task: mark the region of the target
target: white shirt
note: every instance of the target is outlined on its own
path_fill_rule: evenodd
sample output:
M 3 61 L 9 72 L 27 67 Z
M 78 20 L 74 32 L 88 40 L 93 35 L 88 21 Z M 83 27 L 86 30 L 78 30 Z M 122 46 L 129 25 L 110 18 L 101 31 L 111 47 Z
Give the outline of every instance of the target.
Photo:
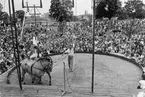
M 33 37 L 33 43 L 36 47 L 38 43 L 38 42 L 36 38 L 37 37 Z
M 143 71 L 145 74 L 145 68 L 143 66 Z
M 141 89 L 145 89 L 145 80 L 141 80 L 139 81 L 140 87 Z
M 32 59 L 33 58 L 37 58 L 37 53 L 33 53 L 30 57 Z
M 145 97 L 145 93 L 143 92 L 139 92 L 137 95 L 137 97 Z
M 73 57 L 74 53 L 74 49 L 72 48 L 70 49 L 68 49 L 64 52 L 67 53 L 69 54 L 67 55 L 72 55 Z
M 144 41 L 139 42 L 143 45 L 144 45 Z

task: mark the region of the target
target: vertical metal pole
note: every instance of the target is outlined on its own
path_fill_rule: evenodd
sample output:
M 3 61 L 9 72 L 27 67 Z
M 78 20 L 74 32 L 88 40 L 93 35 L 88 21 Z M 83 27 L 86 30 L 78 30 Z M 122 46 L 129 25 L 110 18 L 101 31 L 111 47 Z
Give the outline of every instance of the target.
M 40 8 L 42 8 L 42 0 L 40 0 Z
M 95 0 L 92 0 L 93 4 L 93 9 L 92 22 L 92 26 L 93 38 L 93 42 L 92 46 L 93 44 L 93 48 L 92 61 L 92 83 L 91 92 L 94 93 L 94 56 L 95 50 L 94 52 L 95 48 L 94 44 L 95 38 Z
M 66 90 L 66 79 L 65 76 L 66 78 L 65 69 L 65 62 L 64 64 L 64 93 Z
M 63 97 L 65 95 L 66 91 L 66 75 L 65 66 L 65 62 L 63 62 L 64 66 L 63 70 L 64 78 L 64 89 L 62 95 Z
M 13 31 L 12 22 L 11 9 L 11 5 L 10 0 L 8 0 L 9 9 L 10 21 L 11 30 L 12 38 L 13 47 L 14 53 L 14 58 L 16 59 L 16 54 L 15 47 L 14 36 Z M 15 63 L 17 67 L 17 62 L 15 59 Z M 18 68 L 17 70 L 17 74 L 19 74 L 18 72 Z M 18 76 L 19 76 L 20 75 L 18 75 Z
M 34 13 L 35 23 L 35 27 L 36 25 L 36 8 L 34 4 Z
M 17 59 L 16 63 L 17 61 L 19 68 L 18 66 L 19 76 L 19 81 L 20 89 L 22 90 L 21 76 L 20 63 L 19 49 L 18 44 L 18 36 L 16 24 L 15 17 L 15 13 L 14 0 L 12 0 L 12 5 L 13 15 L 14 21 L 15 35 L 16 47 L 17 53 L 17 57 L 16 61 Z

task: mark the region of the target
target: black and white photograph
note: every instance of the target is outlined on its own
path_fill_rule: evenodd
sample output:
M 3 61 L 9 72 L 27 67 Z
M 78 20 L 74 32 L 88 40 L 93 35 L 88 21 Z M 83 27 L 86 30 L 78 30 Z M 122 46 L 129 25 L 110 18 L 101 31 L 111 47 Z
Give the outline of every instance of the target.
M 145 97 L 145 0 L 0 0 L 0 97 Z

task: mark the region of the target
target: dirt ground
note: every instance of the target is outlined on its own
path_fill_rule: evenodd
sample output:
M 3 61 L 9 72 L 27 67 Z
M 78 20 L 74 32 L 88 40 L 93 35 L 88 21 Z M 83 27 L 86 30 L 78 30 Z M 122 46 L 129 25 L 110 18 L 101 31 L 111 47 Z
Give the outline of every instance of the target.
M 128 95 L 128 97 L 132 95 L 136 92 L 138 84 L 138 82 L 141 78 L 141 70 L 135 65 L 124 60 L 113 57 L 102 55 L 95 55 L 95 74 L 94 93 L 96 93 L 98 95 L 107 95 L 111 97 L 116 97 L 119 95 Z M 61 55 L 53 56 L 52 58 L 54 62 L 54 67 L 51 74 L 52 76 L 52 86 L 55 86 L 63 89 L 64 84 L 63 69 L 64 66 L 63 62 L 65 62 L 66 66 L 66 89 L 67 91 L 71 91 L 73 93 L 83 94 L 86 95 L 90 93 L 91 89 L 92 68 L 92 55 L 90 54 L 75 54 L 75 63 L 73 68 L 73 72 L 68 72 L 67 58 L 63 59 L 65 60 L 61 60 L 62 56 Z M 11 84 L 13 85 L 18 84 L 17 75 L 16 71 L 11 75 L 10 80 Z M 48 85 L 49 79 L 47 74 L 44 74 L 43 78 L 42 76 L 42 81 L 44 86 Z M 27 85 L 31 85 L 31 76 L 27 74 L 26 75 L 25 81 Z M 37 85 L 37 83 L 34 84 Z

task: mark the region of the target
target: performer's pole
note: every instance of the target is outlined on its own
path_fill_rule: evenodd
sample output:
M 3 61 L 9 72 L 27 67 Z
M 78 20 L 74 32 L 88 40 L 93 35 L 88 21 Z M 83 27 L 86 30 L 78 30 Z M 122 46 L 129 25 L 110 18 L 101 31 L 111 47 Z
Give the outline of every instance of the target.
M 66 73 L 66 69 L 65 62 L 63 62 L 64 66 L 63 70 L 64 80 L 64 90 L 62 90 L 62 92 L 61 97 L 65 96 L 64 95 L 69 93 L 70 95 L 71 92 L 66 91 L 66 80 L 67 78 Z
M 18 62 L 18 66 L 20 67 L 18 67 L 19 81 L 20 89 L 22 90 L 21 76 L 20 63 L 19 49 L 18 39 L 18 35 L 17 30 L 15 17 L 15 13 L 14 0 L 12 0 L 12 5 L 13 15 L 14 21 L 15 35 L 16 47 L 17 55 L 16 59 L 17 57 L 16 62 L 17 64 Z
M 91 91 L 93 94 L 94 90 L 94 57 L 95 53 L 94 55 L 95 51 L 94 52 L 95 48 L 95 45 L 94 47 L 95 44 L 94 45 L 95 38 L 95 0 L 92 0 L 93 4 L 93 10 L 92 21 L 92 25 L 93 39 L 93 45 L 92 43 L 93 47 L 92 62 L 92 84 Z
M 63 62 L 64 66 L 63 70 L 64 76 L 64 89 L 62 95 L 63 97 L 65 95 L 66 91 L 66 75 L 65 66 L 65 62 Z

